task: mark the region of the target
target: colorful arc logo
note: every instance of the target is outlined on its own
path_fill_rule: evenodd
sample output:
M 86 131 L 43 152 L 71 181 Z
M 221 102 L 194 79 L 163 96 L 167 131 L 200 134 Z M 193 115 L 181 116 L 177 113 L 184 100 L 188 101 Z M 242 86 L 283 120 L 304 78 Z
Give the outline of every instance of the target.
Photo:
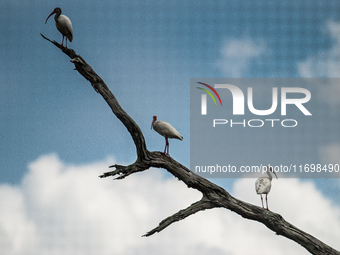
M 220 97 L 216 90 L 211 86 L 207 84 L 200 82 L 196 82 L 207 87 L 212 91 L 214 92 L 214 93 L 218 98 L 221 105 L 222 107 L 222 102 Z M 217 105 L 216 101 L 214 97 L 210 91 L 206 89 L 199 87 L 197 87 L 197 88 L 202 90 L 206 92 L 206 93 L 210 95 L 210 96 L 213 100 L 215 104 L 216 105 Z

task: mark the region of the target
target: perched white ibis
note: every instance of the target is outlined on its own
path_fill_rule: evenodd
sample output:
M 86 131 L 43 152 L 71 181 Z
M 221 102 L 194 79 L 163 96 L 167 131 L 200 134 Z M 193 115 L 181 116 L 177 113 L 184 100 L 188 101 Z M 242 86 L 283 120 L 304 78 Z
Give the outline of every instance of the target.
M 264 208 L 262 194 L 265 194 L 266 196 L 266 200 L 267 208 L 265 209 L 269 210 L 268 207 L 268 205 L 267 196 L 271 189 L 271 186 L 272 176 L 270 172 L 274 173 L 277 179 L 277 176 L 275 172 L 274 172 L 272 167 L 268 166 L 267 165 L 266 171 L 268 175 L 268 177 L 262 177 L 257 179 L 255 185 L 256 192 L 261 196 L 262 207 Z
M 151 127 L 152 130 L 152 128 L 161 135 L 165 137 L 166 143 L 164 153 L 165 154 L 169 155 L 169 145 L 168 138 L 173 138 L 181 140 L 183 140 L 183 138 L 179 132 L 167 122 L 163 121 L 157 120 L 157 115 L 153 116 L 153 119 Z
M 45 22 L 45 25 L 50 16 L 51 17 L 54 13 L 55 14 L 55 18 L 54 16 L 56 26 L 59 31 L 63 36 L 61 47 L 62 45 L 63 47 L 64 37 L 66 37 L 66 46 L 65 46 L 67 49 L 67 40 L 68 38 L 71 43 L 73 39 L 73 30 L 71 21 L 67 16 L 63 15 L 61 15 L 62 12 L 60 8 L 58 7 L 53 10 L 53 11 L 47 18 Z

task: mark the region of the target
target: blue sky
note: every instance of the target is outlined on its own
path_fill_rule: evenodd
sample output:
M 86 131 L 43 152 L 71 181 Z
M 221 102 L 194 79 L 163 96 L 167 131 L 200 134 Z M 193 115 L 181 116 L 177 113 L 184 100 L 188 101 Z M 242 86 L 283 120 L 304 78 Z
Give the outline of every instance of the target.
M 128 164 L 136 159 L 134 144 L 126 129 L 113 115 L 103 99 L 96 93 L 88 82 L 74 70 L 69 58 L 53 45 L 43 39 L 40 34 L 61 43 L 62 36 L 57 30 L 51 17 L 45 25 L 45 20 L 57 5 L 72 20 L 75 40 L 67 45 L 84 58 L 104 80 L 128 114 L 136 121 L 143 131 L 149 150 L 164 151 L 164 139 L 150 128 L 153 114 L 170 123 L 184 136 L 184 141 L 170 140 L 170 151 L 172 158 L 189 167 L 190 161 L 190 78 L 243 77 L 266 78 L 339 77 L 340 63 L 340 6 L 338 1 L 296 1 L 292 0 L 274 1 L 111 1 L 19 1 L 5 0 L 0 3 L 0 144 L 0 186 L 5 190 L 12 189 L 23 197 L 29 196 L 24 187 L 37 183 L 31 180 L 42 162 L 48 171 L 49 162 L 69 171 L 83 167 L 100 166 L 93 178 L 108 170 L 106 166 L 113 162 Z M 337 162 L 340 155 L 339 120 L 338 116 L 340 88 L 335 82 L 313 88 L 318 94 L 317 99 L 324 108 L 312 109 L 320 117 L 326 109 L 332 112 L 333 119 L 324 119 L 316 124 L 321 137 L 310 137 L 316 147 L 312 151 L 321 162 L 332 163 Z M 340 179 L 309 179 L 305 180 L 291 180 L 298 193 L 299 185 L 315 194 L 315 201 L 327 200 L 339 223 L 339 201 Z M 214 181 L 238 195 L 237 188 L 243 180 L 215 179 Z M 157 224 L 157 220 L 145 226 L 139 236 Z M 170 180 L 155 176 L 165 183 Z M 104 182 L 107 188 L 113 182 Z M 38 216 L 27 213 L 28 218 Z M 122 248 L 121 254 L 129 253 Z M 260 199 L 255 195 L 255 204 Z M 251 185 L 250 192 L 255 193 Z

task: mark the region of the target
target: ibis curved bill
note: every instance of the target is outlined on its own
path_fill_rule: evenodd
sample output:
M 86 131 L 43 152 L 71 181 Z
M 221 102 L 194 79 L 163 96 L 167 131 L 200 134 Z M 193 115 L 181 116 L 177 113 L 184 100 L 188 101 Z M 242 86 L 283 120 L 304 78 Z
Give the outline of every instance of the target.
M 256 193 L 260 195 L 261 197 L 261 201 L 263 209 L 264 207 L 262 195 L 263 194 L 267 195 L 265 197 L 267 206 L 265 209 L 269 211 L 268 207 L 268 203 L 267 196 L 271 189 L 271 186 L 272 176 L 270 172 L 271 172 L 277 177 L 276 173 L 274 172 L 272 167 L 268 166 L 267 166 L 266 170 L 268 177 L 262 177 L 257 179 L 255 185 Z
M 64 37 L 66 37 L 66 44 L 65 48 L 67 48 L 67 38 L 71 43 L 73 39 L 73 30 L 71 21 L 67 16 L 63 15 L 61 15 L 62 12 L 60 8 L 58 7 L 53 10 L 53 11 L 47 18 L 45 22 L 46 25 L 48 19 L 54 14 L 55 14 L 55 18 L 54 16 L 56 26 L 59 31 L 63 36 L 62 42 L 61 46 L 63 47 Z
M 179 132 L 167 122 L 159 120 L 158 120 L 156 114 L 154 117 L 153 115 L 153 120 L 152 122 L 151 129 L 153 128 L 155 131 L 164 137 L 165 137 L 166 143 L 164 153 L 165 154 L 169 155 L 169 145 L 168 138 L 172 138 L 176 139 L 183 140 L 183 138 Z

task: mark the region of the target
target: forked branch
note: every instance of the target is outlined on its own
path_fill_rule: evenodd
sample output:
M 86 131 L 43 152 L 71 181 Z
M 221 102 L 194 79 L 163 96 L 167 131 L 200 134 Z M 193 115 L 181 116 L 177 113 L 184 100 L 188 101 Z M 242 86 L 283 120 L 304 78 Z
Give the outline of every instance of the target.
M 233 197 L 221 187 L 194 173 L 167 155 L 160 152 L 148 152 L 144 137 L 139 127 L 131 117 L 122 109 L 117 100 L 100 77 L 96 73 L 85 61 L 82 57 L 76 54 L 72 49 L 68 49 L 42 35 L 43 38 L 51 42 L 69 56 L 77 71 L 90 82 L 96 92 L 100 93 L 118 119 L 123 123 L 132 137 L 136 147 L 137 153 L 137 158 L 136 162 L 128 166 L 116 165 L 110 166 L 115 168 L 113 171 L 107 172 L 100 176 L 102 178 L 112 176 L 118 179 L 122 179 L 134 173 L 144 171 L 152 167 L 163 168 L 183 182 L 189 187 L 197 190 L 201 192 L 203 196 L 201 200 L 182 210 L 160 222 L 159 226 L 148 232 L 145 236 L 149 236 L 164 229 L 173 223 L 181 220 L 197 212 L 214 208 L 223 207 L 237 213 L 243 217 L 252 220 L 260 222 L 279 235 L 285 236 L 301 245 L 311 253 L 320 255 L 329 254 L 335 254 L 340 255 L 339 252 L 307 233 L 302 231 L 283 219 L 279 214 L 265 210 L 262 208 L 242 201 Z

